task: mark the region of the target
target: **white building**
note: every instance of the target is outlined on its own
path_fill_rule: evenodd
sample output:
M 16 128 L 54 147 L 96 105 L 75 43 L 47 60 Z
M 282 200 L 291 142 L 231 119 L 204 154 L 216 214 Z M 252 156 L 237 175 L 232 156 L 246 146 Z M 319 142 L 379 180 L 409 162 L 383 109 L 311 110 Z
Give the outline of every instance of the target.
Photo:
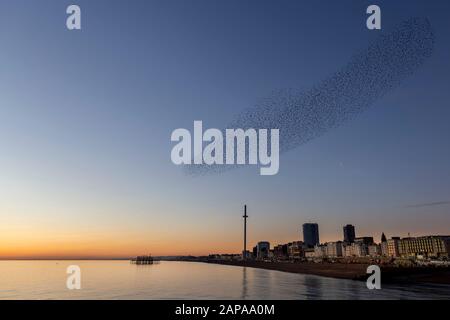
M 364 257 L 368 255 L 368 253 L 367 246 L 363 243 L 353 243 L 352 245 L 353 255 L 357 257 Z
M 336 242 L 330 242 L 326 244 L 326 255 L 329 257 L 342 257 L 343 255 L 343 243 L 340 241 Z
M 322 258 L 326 257 L 327 253 L 327 246 L 325 245 L 316 245 L 314 248 L 314 254 L 315 258 Z
M 368 255 L 368 251 L 367 247 L 364 243 L 358 242 L 357 243 L 353 243 L 349 245 L 344 246 L 343 252 L 343 256 L 346 257 L 364 257 Z

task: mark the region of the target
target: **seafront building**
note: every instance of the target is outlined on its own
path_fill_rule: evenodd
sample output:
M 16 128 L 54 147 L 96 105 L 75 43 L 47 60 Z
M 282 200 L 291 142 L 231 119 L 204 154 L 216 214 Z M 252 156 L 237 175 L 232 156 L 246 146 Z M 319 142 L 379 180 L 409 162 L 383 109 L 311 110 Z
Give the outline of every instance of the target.
M 450 249 L 450 236 L 422 236 L 424 237 L 419 237 L 411 238 L 413 237 L 404 238 L 398 241 L 398 256 L 405 258 L 418 258 L 416 257 L 425 258 L 432 258 L 449 257 Z
M 343 227 L 344 241 L 346 243 L 353 243 L 355 239 L 355 228 L 353 225 L 349 224 L 347 224 L 347 225 Z
M 283 245 L 279 245 L 275 246 L 273 250 L 274 258 L 278 260 L 284 260 L 288 259 L 289 255 L 288 252 L 288 248 L 289 244 L 281 244 Z
M 269 241 L 262 241 L 258 242 L 251 252 L 247 251 L 245 255 L 247 259 L 286 261 L 315 261 L 327 259 L 349 259 L 350 262 L 353 258 L 376 259 L 388 258 L 393 259 L 448 259 L 450 256 L 450 236 L 432 236 L 410 237 L 403 238 L 397 237 L 393 237 L 388 240 L 383 232 L 381 238 L 381 243 L 375 243 L 372 236 L 355 237 L 355 227 L 350 224 L 343 227 L 344 235 L 344 241 L 335 241 L 322 244 L 319 243 L 318 223 L 305 223 L 303 226 L 303 233 L 304 241 L 293 241 L 288 243 L 275 245 L 271 250 Z M 211 255 L 210 258 L 225 259 L 236 259 L 235 255 Z
M 373 244 L 368 246 L 368 255 L 372 257 L 378 257 L 382 255 L 381 250 L 381 245 L 375 244 Z
M 339 241 L 335 242 L 328 242 L 326 245 L 326 253 L 327 257 L 335 258 L 344 256 L 343 255 L 343 246 L 344 248 L 343 242 Z
M 315 257 L 315 250 L 310 248 L 306 248 L 304 251 L 304 258 L 307 260 L 313 260 Z
M 323 258 L 327 257 L 327 246 L 325 245 L 316 245 L 314 248 L 314 257 L 317 258 Z
M 392 239 L 387 240 L 387 256 L 395 258 L 400 256 L 399 253 L 399 247 L 400 237 L 392 237 Z
M 345 245 L 343 248 L 343 257 L 349 258 L 354 256 L 353 253 L 354 251 L 352 247 L 352 244 L 348 245 Z
M 304 224 L 303 225 L 303 235 L 304 241 L 303 241 L 306 247 L 311 248 L 312 248 L 317 245 L 320 244 L 319 239 L 319 228 L 317 223 L 306 223 Z
M 365 243 L 361 242 L 356 242 L 356 241 L 350 245 L 346 247 L 346 256 L 349 257 L 364 257 L 368 255 L 368 247 Z
M 343 255 L 344 245 L 342 241 L 338 241 L 336 242 L 330 242 L 323 244 L 319 244 L 314 247 L 314 258 L 320 259 L 321 258 L 335 258 L 342 257 Z
M 363 236 L 365 237 L 358 237 L 353 240 L 355 241 L 353 242 L 362 244 L 366 246 L 372 245 L 374 242 L 374 241 L 373 237 L 367 236 Z
M 387 257 L 389 255 L 388 246 L 387 240 L 383 241 L 380 245 L 381 249 L 381 254 L 382 256 L 386 256 Z
M 294 241 L 288 245 L 288 258 L 291 260 L 299 260 L 303 258 L 304 256 L 304 243 L 301 241 Z
M 259 241 L 257 245 L 257 253 L 256 258 L 260 260 L 263 260 L 269 258 L 270 247 L 270 243 L 267 241 Z

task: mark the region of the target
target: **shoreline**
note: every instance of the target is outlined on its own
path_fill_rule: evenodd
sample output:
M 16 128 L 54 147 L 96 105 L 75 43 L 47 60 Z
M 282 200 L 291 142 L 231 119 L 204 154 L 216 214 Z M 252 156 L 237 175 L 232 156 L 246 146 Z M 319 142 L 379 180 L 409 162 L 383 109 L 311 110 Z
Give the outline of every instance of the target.
M 204 263 L 253 268 L 271 270 L 292 273 L 321 276 L 326 277 L 359 281 L 366 281 L 369 275 L 365 272 L 370 264 L 359 264 L 333 263 L 283 262 L 243 261 L 211 260 L 180 260 L 183 261 L 200 262 Z M 432 284 L 450 285 L 450 268 L 422 267 L 410 268 L 390 266 L 380 266 L 381 270 L 381 278 L 383 283 Z

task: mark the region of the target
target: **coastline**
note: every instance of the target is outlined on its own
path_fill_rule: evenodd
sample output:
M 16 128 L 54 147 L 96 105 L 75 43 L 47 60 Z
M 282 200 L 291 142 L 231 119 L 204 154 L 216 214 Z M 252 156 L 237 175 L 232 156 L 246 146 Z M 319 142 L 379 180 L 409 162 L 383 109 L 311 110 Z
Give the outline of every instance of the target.
M 292 273 L 304 274 L 321 276 L 341 279 L 360 280 L 367 276 L 366 271 L 368 264 L 337 264 L 307 263 L 274 262 L 256 261 L 238 261 L 216 260 L 211 260 L 207 261 L 198 261 L 201 262 L 233 266 L 246 267 L 270 270 Z
M 183 260 L 187 261 L 243 267 L 257 268 L 262 269 L 293 273 L 313 275 L 342 279 L 361 281 L 365 281 L 369 275 L 365 272 L 370 264 L 356 263 L 314 263 L 302 262 L 298 263 L 286 262 L 243 261 L 219 260 Z M 389 266 L 381 266 L 382 283 L 403 283 L 418 284 L 422 283 L 450 285 L 450 268 L 421 267 L 419 268 L 409 268 Z

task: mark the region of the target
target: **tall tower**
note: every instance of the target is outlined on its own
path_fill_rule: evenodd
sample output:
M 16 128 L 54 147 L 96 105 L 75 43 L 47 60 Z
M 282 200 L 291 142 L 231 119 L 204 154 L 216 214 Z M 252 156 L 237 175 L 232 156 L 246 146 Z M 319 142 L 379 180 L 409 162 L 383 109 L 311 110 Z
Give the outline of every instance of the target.
M 316 245 L 320 244 L 319 243 L 319 231 L 318 224 L 316 223 L 307 223 L 303 224 L 303 233 L 304 243 L 307 247 L 312 248 Z
M 344 242 L 349 243 L 353 243 L 355 239 L 355 228 L 353 225 L 349 224 L 347 224 L 347 225 L 343 227 L 344 241 Z
M 246 231 L 247 233 L 246 227 L 247 229 L 247 219 L 248 217 L 247 212 L 247 208 L 245 204 L 244 206 L 244 213 L 243 217 L 244 219 L 244 247 L 243 256 L 243 260 L 246 260 L 247 256 L 246 244 L 247 238 Z

